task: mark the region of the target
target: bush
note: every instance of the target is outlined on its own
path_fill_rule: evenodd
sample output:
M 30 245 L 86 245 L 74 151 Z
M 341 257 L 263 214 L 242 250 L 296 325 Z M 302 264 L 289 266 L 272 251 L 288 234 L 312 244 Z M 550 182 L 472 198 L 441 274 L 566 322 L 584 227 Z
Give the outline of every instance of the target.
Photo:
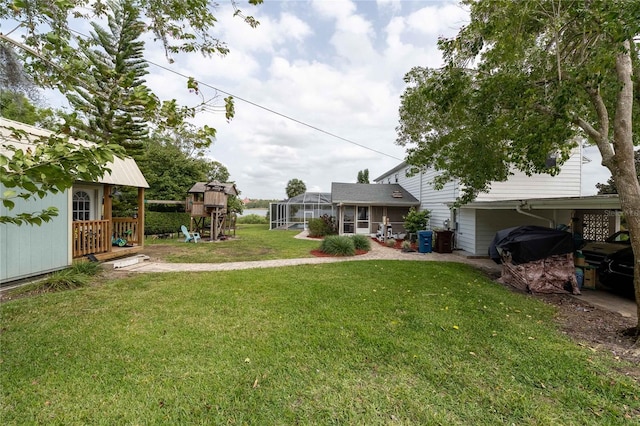
M 404 226 L 405 230 L 409 233 L 416 233 L 420 230 L 425 230 L 427 227 L 430 215 L 430 210 L 417 211 L 414 207 L 411 207 L 407 215 L 403 216 L 404 222 Z
M 248 214 L 250 215 L 242 216 L 237 218 L 236 223 L 241 224 L 267 224 L 268 222 L 266 217 L 255 214 Z
M 309 233 L 309 237 L 323 237 L 329 235 L 333 235 L 337 234 L 337 226 L 335 222 L 335 217 L 325 214 L 319 218 L 313 218 L 308 221 Z
M 353 239 L 347 236 L 330 235 L 326 237 L 322 242 L 320 247 L 320 251 L 331 255 L 342 256 L 355 256 L 355 247 Z
M 188 227 L 190 220 L 190 213 L 163 212 L 159 212 L 145 211 L 145 235 L 150 235 L 172 233 L 179 232 L 182 224 Z
M 90 282 L 90 276 L 86 274 L 79 272 L 73 268 L 67 268 L 53 273 L 43 281 L 39 283 L 37 287 L 43 290 L 53 291 L 57 291 L 78 288 L 88 286 Z
M 354 236 L 350 238 L 353 240 L 354 246 L 356 250 L 361 250 L 370 251 L 371 249 L 371 241 L 367 236 L 361 235 L 354 235 Z
M 387 239 L 385 243 L 387 247 L 395 248 L 396 240 L 392 238 L 388 239 Z
M 84 274 L 89 276 L 93 276 L 98 274 L 101 270 L 101 266 L 99 262 L 83 261 L 74 263 L 72 267 L 71 267 L 75 272 Z

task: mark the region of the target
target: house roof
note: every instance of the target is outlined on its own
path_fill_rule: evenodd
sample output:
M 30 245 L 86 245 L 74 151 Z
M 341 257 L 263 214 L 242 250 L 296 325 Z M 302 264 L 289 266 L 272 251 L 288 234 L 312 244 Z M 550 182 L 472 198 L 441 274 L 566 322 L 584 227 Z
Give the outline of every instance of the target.
M 420 204 L 418 200 L 398 184 L 369 184 L 347 183 L 337 183 L 333 182 L 331 196 L 333 204 L 356 204 L 394 206 L 416 206 Z
M 409 165 L 404 161 L 399 164 L 393 168 L 384 173 L 378 177 L 374 179 L 374 182 L 378 182 L 389 175 L 393 174 L 397 171 L 407 167 Z
M 213 181 L 211 182 L 197 182 L 189 189 L 188 193 L 204 193 L 208 186 L 224 186 L 224 192 L 229 195 L 238 195 L 239 193 L 234 183 L 222 183 L 218 181 Z
M 29 136 L 34 138 L 47 137 L 54 134 L 53 132 L 22 123 L 0 117 L 0 140 L 1 142 L 0 151 L 6 154 L 12 152 L 5 149 L 5 145 L 12 145 L 17 148 L 25 150 L 37 144 L 37 141 L 30 140 Z M 114 157 L 114 160 L 106 165 L 110 172 L 106 172 L 96 183 L 110 184 L 143 188 L 150 188 L 144 176 L 133 159 L 129 157 L 122 158 Z M 17 139 L 13 132 L 14 129 L 26 133 L 21 139 Z M 72 140 L 79 145 L 87 145 L 91 143 L 80 140 Z

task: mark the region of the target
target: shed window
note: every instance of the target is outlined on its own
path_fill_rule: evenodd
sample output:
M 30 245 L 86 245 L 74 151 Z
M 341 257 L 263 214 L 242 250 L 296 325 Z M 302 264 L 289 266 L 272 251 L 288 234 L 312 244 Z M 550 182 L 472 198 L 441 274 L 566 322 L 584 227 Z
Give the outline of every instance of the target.
M 91 206 L 91 200 L 89 194 L 86 192 L 81 190 L 74 193 L 73 198 L 73 220 L 90 220 Z

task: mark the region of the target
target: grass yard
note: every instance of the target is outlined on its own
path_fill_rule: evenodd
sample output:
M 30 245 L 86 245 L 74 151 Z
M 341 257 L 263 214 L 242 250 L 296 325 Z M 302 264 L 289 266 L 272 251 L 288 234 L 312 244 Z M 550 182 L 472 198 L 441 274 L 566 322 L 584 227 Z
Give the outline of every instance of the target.
M 145 252 L 152 257 L 158 257 L 168 262 L 177 263 L 221 263 L 243 261 L 282 259 L 312 257 L 310 251 L 319 248 L 320 241 L 303 240 L 292 238 L 301 231 L 268 230 L 268 225 L 242 224 L 238 226 L 235 238 L 226 241 L 190 243 L 184 243 L 184 235 L 174 239 L 145 239 Z
M 554 308 L 501 287 L 466 265 L 428 262 L 364 261 L 218 273 L 195 273 L 139 275 L 95 287 L 16 300 L 1 305 L 2 325 L 0 336 L 0 417 L 4 424 L 284 424 L 498 425 L 615 425 L 640 423 L 640 387 L 637 381 L 616 371 L 624 362 L 571 342 L 557 331 L 553 323 Z

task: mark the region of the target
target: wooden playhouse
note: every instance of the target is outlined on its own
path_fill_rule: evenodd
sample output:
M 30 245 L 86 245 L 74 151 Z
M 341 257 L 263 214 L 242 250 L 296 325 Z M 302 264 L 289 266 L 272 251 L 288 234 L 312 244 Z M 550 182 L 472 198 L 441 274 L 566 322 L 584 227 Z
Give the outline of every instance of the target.
M 212 241 L 217 240 L 224 236 L 235 232 L 235 213 L 231 213 L 227 211 L 227 203 L 229 195 L 239 195 L 234 183 L 223 183 L 216 181 L 211 182 L 197 182 L 188 192 L 188 196 L 186 202 L 186 211 L 190 213 L 191 218 L 190 229 L 192 231 L 199 232 L 203 237 L 207 234 Z

